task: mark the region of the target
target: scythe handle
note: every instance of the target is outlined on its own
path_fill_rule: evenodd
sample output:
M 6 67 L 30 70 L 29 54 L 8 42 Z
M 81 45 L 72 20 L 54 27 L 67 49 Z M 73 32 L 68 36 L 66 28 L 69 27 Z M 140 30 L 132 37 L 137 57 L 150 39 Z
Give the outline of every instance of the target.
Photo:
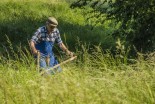
M 37 72 L 39 72 L 40 66 L 40 54 L 38 50 L 37 52 Z
M 41 75 L 50 70 L 52 70 L 64 64 L 73 60 L 77 58 L 77 56 L 74 56 L 64 61 L 59 64 L 56 65 L 48 70 L 43 70 L 45 71 L 41 72 Z

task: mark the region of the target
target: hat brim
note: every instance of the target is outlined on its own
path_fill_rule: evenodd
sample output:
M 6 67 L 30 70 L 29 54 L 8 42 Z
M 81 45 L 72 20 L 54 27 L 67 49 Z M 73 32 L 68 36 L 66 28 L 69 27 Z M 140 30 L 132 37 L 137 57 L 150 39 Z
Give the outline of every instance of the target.
M 49 24 L 49 26 L 56 27 L 58 25 L 53 24 Z

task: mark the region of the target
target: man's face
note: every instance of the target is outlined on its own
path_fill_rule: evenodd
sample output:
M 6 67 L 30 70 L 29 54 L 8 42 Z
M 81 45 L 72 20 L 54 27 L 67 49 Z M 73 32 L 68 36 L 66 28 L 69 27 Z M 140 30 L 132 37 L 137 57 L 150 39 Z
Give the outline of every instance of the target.
M 51 32 L 54 30 L 55 26 L 51 26 L 49 23 L 47 26 L 48 27 L 48 31 Z

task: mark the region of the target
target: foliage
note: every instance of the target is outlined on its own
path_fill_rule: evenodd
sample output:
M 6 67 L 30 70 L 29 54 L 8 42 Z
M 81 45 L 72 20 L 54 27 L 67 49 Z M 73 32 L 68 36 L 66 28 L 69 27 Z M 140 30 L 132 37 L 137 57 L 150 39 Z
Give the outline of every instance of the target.
M 81 7 L 79 8 L 87 7 L 91 7 L 92 9 L 91 13 L 98 12 L 100 12 L 92 17 L 94 17 L 98 18 L 97 22 L 104 22 L 105 20 L 102 15 L 106 15 L 106 19 L 115 20 L 116 23 L 119 24 L 119 28 L 113 33 L 116 37 L 118 36 L 122 38 L 127 40 L 129 42 L 128 44 L 136 46 L 136 48 L 140 51 L 145 52 L 149 50 L 153 50 L 155 45 L 154 41 L 155 39 L 155 29 L 154 31 L 155 23 L 155 18 L 154 20 L 155 14 L 155 1 L 153 0 L 110 0 L 78 0 L 72 4 L 71 7 Z

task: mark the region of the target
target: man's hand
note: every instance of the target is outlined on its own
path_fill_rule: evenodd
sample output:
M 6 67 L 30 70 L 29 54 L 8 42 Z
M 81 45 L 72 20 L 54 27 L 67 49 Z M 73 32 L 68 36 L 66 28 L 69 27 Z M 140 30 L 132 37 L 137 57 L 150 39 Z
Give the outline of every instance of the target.
M 71 57 L 75 56 L 74 55 L 73 52 L 69 51 L 67 47 L 62 43 L 60 43 L 59 46 L 65 53 Z
M 35 47 L 35 43 L 32 41 L 30 41 L 30 46 L 32 50 L 32 52 L 34 55 L 38 55 L 38 51 L 39 52 Z
M 71 57 L 75 56 L 74 55 L 74 53 L 68 50 L 66 50 L 66 54 L 70 56 Z
M 38 51 L 37 50 L 33 50 L 33 54 L 36 55 L 38 54 Z
M 40 52 L 38 50 L 34 49 L 33 51 L 32 49 L 33 54 L 36 56 L 40 56 Z

